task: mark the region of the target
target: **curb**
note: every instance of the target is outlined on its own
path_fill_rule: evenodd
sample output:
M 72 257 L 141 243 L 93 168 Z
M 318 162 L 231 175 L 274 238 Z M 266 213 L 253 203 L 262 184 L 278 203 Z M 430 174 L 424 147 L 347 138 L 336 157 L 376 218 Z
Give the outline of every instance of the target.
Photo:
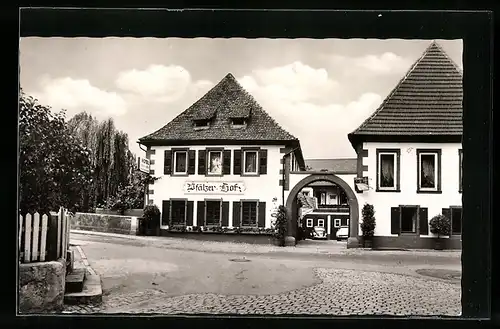
M 79 245 L 76 245 L 76 248 L 79 253 L 83 263 L 84 264 L 87 271 L 92 275 L 96 275 L 96 273 L 92 267 L 91 267 L 83 250 Z

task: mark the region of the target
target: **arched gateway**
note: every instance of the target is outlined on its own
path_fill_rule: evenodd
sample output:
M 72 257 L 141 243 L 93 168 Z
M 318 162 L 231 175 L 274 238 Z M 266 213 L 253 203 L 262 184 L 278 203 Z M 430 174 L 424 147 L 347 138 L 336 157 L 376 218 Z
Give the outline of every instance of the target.
M 349 185 L 341 178 L 332 173 L 326 174 L 312 174 L 299 181 L 290 191 L 287 198 L 286 203 L 287 214 L 288 222 L 287 245 L 295 245 L 296 227 L 296 219 L 297 213 L 296 209 L 297 205 L 296 201 L 297 195 L 303 188 L 316 181 L 327 181 L 335 184 L 341 187 L 347 195 L 348 203 L 350 208 L 349 235 L 347 246 L 348 248 L 357 247 L 359 246 L 358 236 L 359 218 L 359 205 L 355 193 Z

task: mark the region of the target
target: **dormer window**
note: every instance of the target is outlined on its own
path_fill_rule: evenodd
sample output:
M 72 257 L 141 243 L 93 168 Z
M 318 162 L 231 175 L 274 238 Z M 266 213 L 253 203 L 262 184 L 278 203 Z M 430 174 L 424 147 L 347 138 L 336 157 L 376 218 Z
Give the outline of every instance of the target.
M 194 123 L 194 127 L 196 130 L 201 129 L 205 129 L 209 128 L 210 124 L 210 120 L 206 119 L 207 120 L 195 120 Z
M 232 118 L 231 121 L 232 127 L 235 128 L 241 128 L 246 127 L 247 123 L 246 119 L 244 118 Z

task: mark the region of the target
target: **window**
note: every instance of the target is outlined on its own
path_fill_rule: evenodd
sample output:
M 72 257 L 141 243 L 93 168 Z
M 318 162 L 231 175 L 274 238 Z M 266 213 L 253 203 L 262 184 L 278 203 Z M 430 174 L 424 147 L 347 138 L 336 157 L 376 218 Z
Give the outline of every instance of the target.
M 232 121 L 232 125 L 235 126 L 244 126 L 246 124 L 246 120 L 243 118 L 234 118 L 230 121 Z
M 399 166 L 400 150 L 395 150 L 377 149 L 377 191 L 399 191 L 399 174 L 400 170 Z
M 459 192 L 462 192 L 462 187 L 463 171 L 462 167 L 463 157 L 463 152 L 461 148 L 459 151 Z
M 257 226 L 257 202 L 247 201 L 243 201 L 242 204 L 242 226 Z
M 318 227 L 324 227 L 324 219 L 318 219 Z
M 326 193 L 322 192 L 320 195 L 320 204 L 322 205 L 326 205 Z
M 434 191 L 436 192 L 440 190 L 440 151 L 434 150 L 417 150 L 418 164 L 418 191 L 421 192 Z
M 306 226 L 309 227 L 313 227 L 313 219 L 309 218 L 306 220 Z
M 258 168 L 257 164 L 258 160 L 258 152 L 256 151 L 244 151 L 244 174 L 256 174 L 258 173 L 257 168 Z
M 341 220 L 340 218 L 336 218 L 335 220 L 334 218 L 334 226 L 335 228 L 339 228 L 341 225 Z
M 205 226 L 219 226 L 221 223 L 221 218 L 222 212 L 221 210 L 222 206 L 222 202 L 220 201 L 206 201 L 205 208 Z
M 196 120 L 195 119 L 194 124 L 195 129 L 199 129 L 208 128 L 209 126 L 209 120 Z
M 451 231 L 452 235 L 461 235 L 462 231 L 462 208 L 460 207 L 451 207 Z
M 222 173 L 222 151 L 209 151 L 208 168 L 208 174 L 215 175 L 221 175 Z
M 303 192 L 302 192 L 304 196 L 309 196 L 309 191 L 305 191 Z
M 418 207 L 406 206 L 408 207 L 402 207 L 401 212 L 401 233 L 416 233 L 417 219 L 418 211 Z
M 341 191 L 339 197 L 339 205 L 347 205 L 348 203 L 348 199 L 346 193 L 343 191 Z
M 186 206 L 186 201 L 182 201 L 172 200 L 171 203 L 171 214 L 170 221 L 172 225 L 182 225 L 186 223 L 186 213 L 187 215 Z
M 186 174 L 187 172 L 187 151 L 175 151 L 174 154 L 174 173 L 177 174 Z

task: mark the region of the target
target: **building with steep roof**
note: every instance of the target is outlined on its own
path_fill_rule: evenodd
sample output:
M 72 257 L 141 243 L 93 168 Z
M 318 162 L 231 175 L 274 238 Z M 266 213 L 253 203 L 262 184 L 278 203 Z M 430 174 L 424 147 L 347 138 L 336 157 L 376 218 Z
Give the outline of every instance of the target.
M 379 108 L 354 131 L 347 136 L 357 153 L 357 178 L 363 178 L 369 187 L 366 191 L 366 185 L 359 185 L 358 198 L 360 204 L 369 203 L 373 205 L 376 213 L 376 225 L 374 243 L 380 246 L 416 248 L 432 248 L 433 236 L 428 222 L 434 215 L 443 214 L 451 219 L 451 234 L 448 240 L 448 248 L 461 248 L 461 229 L 462 117 L 462 72 L 437 43 L 433 41 L 422 55 L 382 103 Z
M 299 140 L 281 127 L 236 80 L 232 74 L 228 74 L 223 79 L 196 102 L 160 129 L 139 139 L 139 143 L 147 147 L 146 154 L 150 161 L 151 174 L 161 178 L 149 186 L 147 196 L 150 204 L 156 204 L 161 212 L 161 230 L 163 234 L 174 231 L 206 230 L 215 232 L 232 230 L 254 233 L 269 232 L 278 201 L 282 196 L 283 170 L 306 170 Z

